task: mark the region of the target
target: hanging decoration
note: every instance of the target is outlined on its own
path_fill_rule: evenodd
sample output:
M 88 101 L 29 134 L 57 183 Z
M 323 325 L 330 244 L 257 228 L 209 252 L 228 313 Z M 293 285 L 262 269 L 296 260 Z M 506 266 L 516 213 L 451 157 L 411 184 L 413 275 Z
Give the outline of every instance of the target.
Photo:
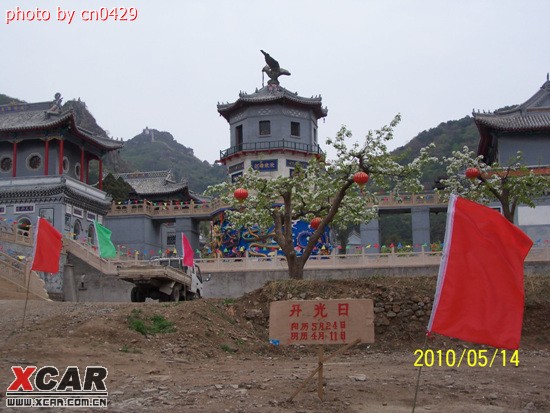
M 318 228 L 322 221 L 323 220 L 319 217 L 314 217 L 310 222 L 310 227 L 315 230 Z
M 365 184 L 369 181 L 369 175 L 362 171 L 358 171 L 360 172 L 356 172 L 353 177 L 354 182 L 359 185 L 360 188 L 362 189 Z
M 249 194 L 247 190 L 243 188 L 239 188 L 234 191 L 234 196 L 241 204 L 243 201 L 247 199 Z
M 465 173 L 465 174 L 467 178 L 472 180 L 476 179 L 480 176 L 480 172 L 478 168 L 472 167 L 469 168 L 468 167 Z

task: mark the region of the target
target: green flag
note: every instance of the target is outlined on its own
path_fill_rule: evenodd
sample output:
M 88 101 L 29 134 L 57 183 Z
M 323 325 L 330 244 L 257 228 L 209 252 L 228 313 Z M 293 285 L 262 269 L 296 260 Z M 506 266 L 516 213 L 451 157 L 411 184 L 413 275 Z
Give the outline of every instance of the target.
M 116 258 L 116 249 L 114 245 L 111 240 L 112 231 L 98 223 L 97 221 L 94 221 L 95 228 L 96 232 L 99 252 L 100 257 L 105 258 Z

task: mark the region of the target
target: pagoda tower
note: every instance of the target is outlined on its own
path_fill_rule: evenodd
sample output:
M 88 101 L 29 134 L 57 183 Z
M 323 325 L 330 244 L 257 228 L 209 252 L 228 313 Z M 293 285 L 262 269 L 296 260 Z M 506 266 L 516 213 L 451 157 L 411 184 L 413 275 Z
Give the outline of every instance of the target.
M 240 92 L 237 100 L 231 103 L 218 104 L 217 108 L 220 115 L 226 119 L 230 127 L 230 147 L 220 152 L 220 163 L 226 166 L 232 182 L 234 182 L 251 168 L 259 172 L 261 176 L 267 178 L 290 177 L 298 164 L 305 168 L 312 158 L 325 156 L 318 143 L 318 120 L 327 116 L 327 108 L 322 106 L 322 96 L 303 97 L 281 86 L 278 79 L 281 75 L 290 75 L 289 71 L 280 67 L 279 63 L 263 50 L 266 63 L 261 72 L 269 77 L 267 84 L 251 93 Z M 252 245 L 247 237 L 239 235 L 239 231 L 232 229 L 222 213 L 213 219 L 214 227 L 220 229 L 219 235 L 213 245 L 224 256 L 233 257 L 247 254 L 260 257 L 280 253 L 280 249 L 273 239 L 269 239 L 261 245 Z M 293 224 L 292 231 L 296 248 L 303 248 L 312 230 L 307 222 L 297 221 Z M 318 254 L 322 250 L 327 252 L 331 250 L 328 229 L 314 254 Z
M 313 157 L 320 157 L 323 153 L 318 143 L 318 120 L 327 116 L 327 109 L 323 107 L 321 96 L 303 97 L 280 86 L 278 76 L 291 74 L 280 67 L 277 61 L 263 51 L 267 65 L 261 70 L 271 78 L 266 85 L 252 93 L 240 92 L 237 100 L 231 103 L 218 104 L 217 109 L 220 115 L 226 119 L 230 127 L 230 147 L 220 152 L 220 163 L 226 166 L 233 182 L 251 167 L 267 177 L 290 176 L 297 164 L 305 165 Z

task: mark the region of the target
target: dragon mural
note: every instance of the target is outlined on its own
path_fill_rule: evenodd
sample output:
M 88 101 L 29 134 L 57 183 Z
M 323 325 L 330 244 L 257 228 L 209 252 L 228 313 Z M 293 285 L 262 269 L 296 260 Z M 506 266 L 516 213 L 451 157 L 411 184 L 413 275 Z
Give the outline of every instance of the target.
M 239 230 L 232 227 L 230 222 L 222 219 L 221 223 L 215 224 L 212 231 L 211 253 L 217 256 L 230 257 L 238 257 L 246 255 L 256 257 L 268 257 L 276 255 L 284 255 L 274 239 L 274 228 L 273 226 L 266 230 L 262 231 L 259 227 L 243 228 Z M 305 221 L 293 221 L 292 230 L 294 247 L 298 255 L 301 255 L 302 250 L 306 247 L 310 236 L 314 233 L 313 229 Z M 320 238 L 312 251 L 312 255 L 326 254 L 330 254 L 332 250 L 332 245 L 330 241 L 330 229 L 327 228 Z

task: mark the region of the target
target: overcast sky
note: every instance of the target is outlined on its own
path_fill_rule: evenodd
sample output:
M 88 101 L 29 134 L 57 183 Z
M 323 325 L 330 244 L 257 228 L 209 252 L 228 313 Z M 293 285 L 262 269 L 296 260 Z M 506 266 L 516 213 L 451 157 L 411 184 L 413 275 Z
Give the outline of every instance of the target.
M 218 159 L 219 151 L 229 146 L 229 124 L 217 114 L 216 102 L 237 100 L 239 91 L 252 92 L 262 84 L 261 68 L 266 64 L 260 49 L 267 51 L 293 75 L 281 78 L 281 85 L 306 97 L 320 94 L 329 111 L 325 122 L 319 125 L 320 138 L 334 135 L 343 123 L 358 137 L 389 122 L 397 112 L 403 116 L 390 148 L 401 146 L 418 134 L 441 123 L 471 114 L 473 108 L 489 110 L 524 102 L 540 88 L 550 70 L 550 0 L 509 1 L 505 0 L 406 0 L 276 1 L 152 0 L 22 1 L 2 0 L 0 8 L 2 19 L 1 25 L 0 92 L 29 102 L 50 101 L 58 90 L 66 100 L 81 97 L 100 125 L 114 137 L 129 140 L 147 127 L 171 132 L 180 143 L 195 150 L 195 156 L 211 163 Z M 139 13 L 136 21 L 82 22 L 82 10 L 96 10 L 105 5 L 109 7 L 135 7 Z M 7 24 L 8 11 L 18 7 L 24 10 L 45 10 L 51 13 L 50 21 L 13 21 Z M 76 11 L 71 24 L 57 20 L 57 7 Z

